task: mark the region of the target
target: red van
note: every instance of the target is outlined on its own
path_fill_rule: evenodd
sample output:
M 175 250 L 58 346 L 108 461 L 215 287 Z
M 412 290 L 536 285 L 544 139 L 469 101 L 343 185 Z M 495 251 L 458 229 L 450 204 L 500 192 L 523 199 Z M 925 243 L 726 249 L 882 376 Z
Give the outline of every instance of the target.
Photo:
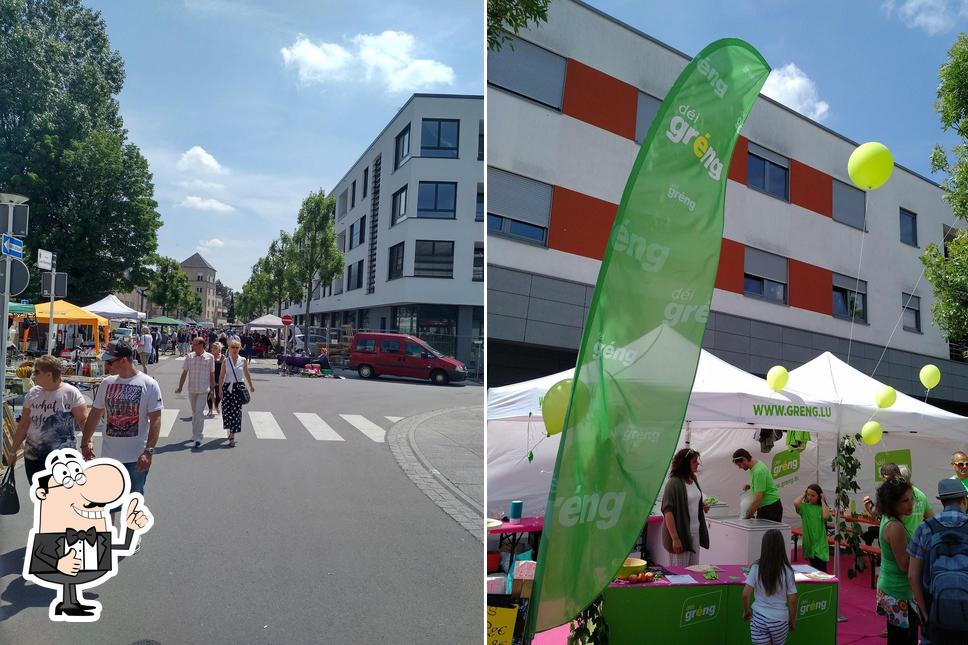
M 466 379 L 467 373 L 465 365 L 456 359 L 444 356 L 418 338 L 406 334 L 390 333 L 360 332 L 354 335 L 349 357 L 349 368 L 357 370 L 361 378 L 370 378 L 383 375 L 410 377 L 431 380 L 434 384 L 443 385 L 453 381 L 462 381 Z

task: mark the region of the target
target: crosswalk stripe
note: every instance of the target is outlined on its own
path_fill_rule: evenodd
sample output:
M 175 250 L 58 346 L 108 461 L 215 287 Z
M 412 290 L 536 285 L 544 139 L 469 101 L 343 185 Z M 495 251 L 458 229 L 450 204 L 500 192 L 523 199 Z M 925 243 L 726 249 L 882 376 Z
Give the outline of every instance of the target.
M 322 419 L 317 414 L 311 413 L 293 413 L 296 417 L 313 437 L 317 440 L 340 441 L 345 440 L 337 433 Z
M 219 416 L 214 418 L 205 418 L 203 426 L 203 437 L 223 438 L 227 436 L 222 424 L 222 420 Z
M 256 437 L 262 439 L 284 439 L 286 438 L 271 412 L 257 411 L 249 411 L 248 414 L 254 430 Z
M 163 409 L 161 416 L 161 426 L 160 437 L 168 437 L 172 430 L 174 424 L 178 417 L 179 411 L 178 409 Z
M 385 442 L 385 431 L 381 428 L 361 415 L 354 415 L 340 414 L 339 416 L 359 430 L 372 440 L 376 442 Z
M 403 419 L 403 417 L 389 416 L 385 416 L 386 419 L 393 423 L 396 423 Z

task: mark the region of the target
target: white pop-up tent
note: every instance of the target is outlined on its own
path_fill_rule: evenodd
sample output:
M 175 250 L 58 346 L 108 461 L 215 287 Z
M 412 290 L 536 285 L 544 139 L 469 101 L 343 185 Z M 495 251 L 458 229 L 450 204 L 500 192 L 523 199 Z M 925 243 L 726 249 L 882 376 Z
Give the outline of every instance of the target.
M 82 308 L 97 314 L 110 320 L 119 319 L 133 319 L 140 320 L 146 318 L 146 314 L 135 310 L 127 306 L 111 293 L 96 302 Z
M 534 380 L 488 390 L 487 433 L 488 512 L 499 516 L 505 512 L 511 499 L 524 501 L 526 515 L 543 515 L 557 456 L 560 435 L 547 437 L 541 414 L 540 400 L 552 385 L 574 375 L 573 369 Z M 685 418 L 686 434 L 699 429 L 741 429 L 751 434 L 759 426 L 796 429 L 806 426 L 813 430 L 835 430 L 830 417 L 824 416 L 819 402 L 792 390 L 775 393 L 766 382 L 702 350 Z M 782 416 L 787 412 L 818 412 L 812 416 Z M 526 456 L 531 449 L 535 459 L 529 463 Z

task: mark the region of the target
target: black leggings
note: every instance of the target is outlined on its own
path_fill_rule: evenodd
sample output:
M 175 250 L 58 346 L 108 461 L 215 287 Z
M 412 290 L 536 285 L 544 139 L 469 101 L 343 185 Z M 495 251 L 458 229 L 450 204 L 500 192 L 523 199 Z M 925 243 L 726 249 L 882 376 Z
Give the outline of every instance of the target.
M 887 628 L 888 635 L 887 640 L 887 645 L 918 645 L 919 641 L 918 634 L 918 624 L 916 615 L 913 610 L 909 610 L 908 614 L 910 625 L 907 629 L 892 625 L 888 623 Z

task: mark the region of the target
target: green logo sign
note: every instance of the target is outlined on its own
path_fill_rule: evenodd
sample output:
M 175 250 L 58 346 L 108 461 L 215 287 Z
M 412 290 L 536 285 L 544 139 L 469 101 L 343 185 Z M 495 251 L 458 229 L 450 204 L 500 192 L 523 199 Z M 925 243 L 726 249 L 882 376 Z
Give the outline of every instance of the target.
M 712 620 L 717 616 L 722 603 L 722 591 L 717 591 L 690 597 L 685 600 L 683 604 L 680 627 L 691 626 Z
M 798 602 L 798 615 L 801 620 L 818 617 L 824 615 L 828 611 L 833 610 L 834 604 L 832 601 L 832 587 L 827 587 L 812 591 L 805 592 L 799 595 Z
M 774 455 L 772 460 L 771 471 L 774 479 L 778 479 L 796 473 L 800 467 L 800 453 L 795 450 L 787 450 Z
M 880 452 L 875 454 L 874 465 L 874 480 L 879 483 L 882 479 L 880 473 L 881 466 L 886 463 L 893 463 L 899 466 L 906 466 L 913 472 L 911 454 L 909 449 L 897 450 Z

